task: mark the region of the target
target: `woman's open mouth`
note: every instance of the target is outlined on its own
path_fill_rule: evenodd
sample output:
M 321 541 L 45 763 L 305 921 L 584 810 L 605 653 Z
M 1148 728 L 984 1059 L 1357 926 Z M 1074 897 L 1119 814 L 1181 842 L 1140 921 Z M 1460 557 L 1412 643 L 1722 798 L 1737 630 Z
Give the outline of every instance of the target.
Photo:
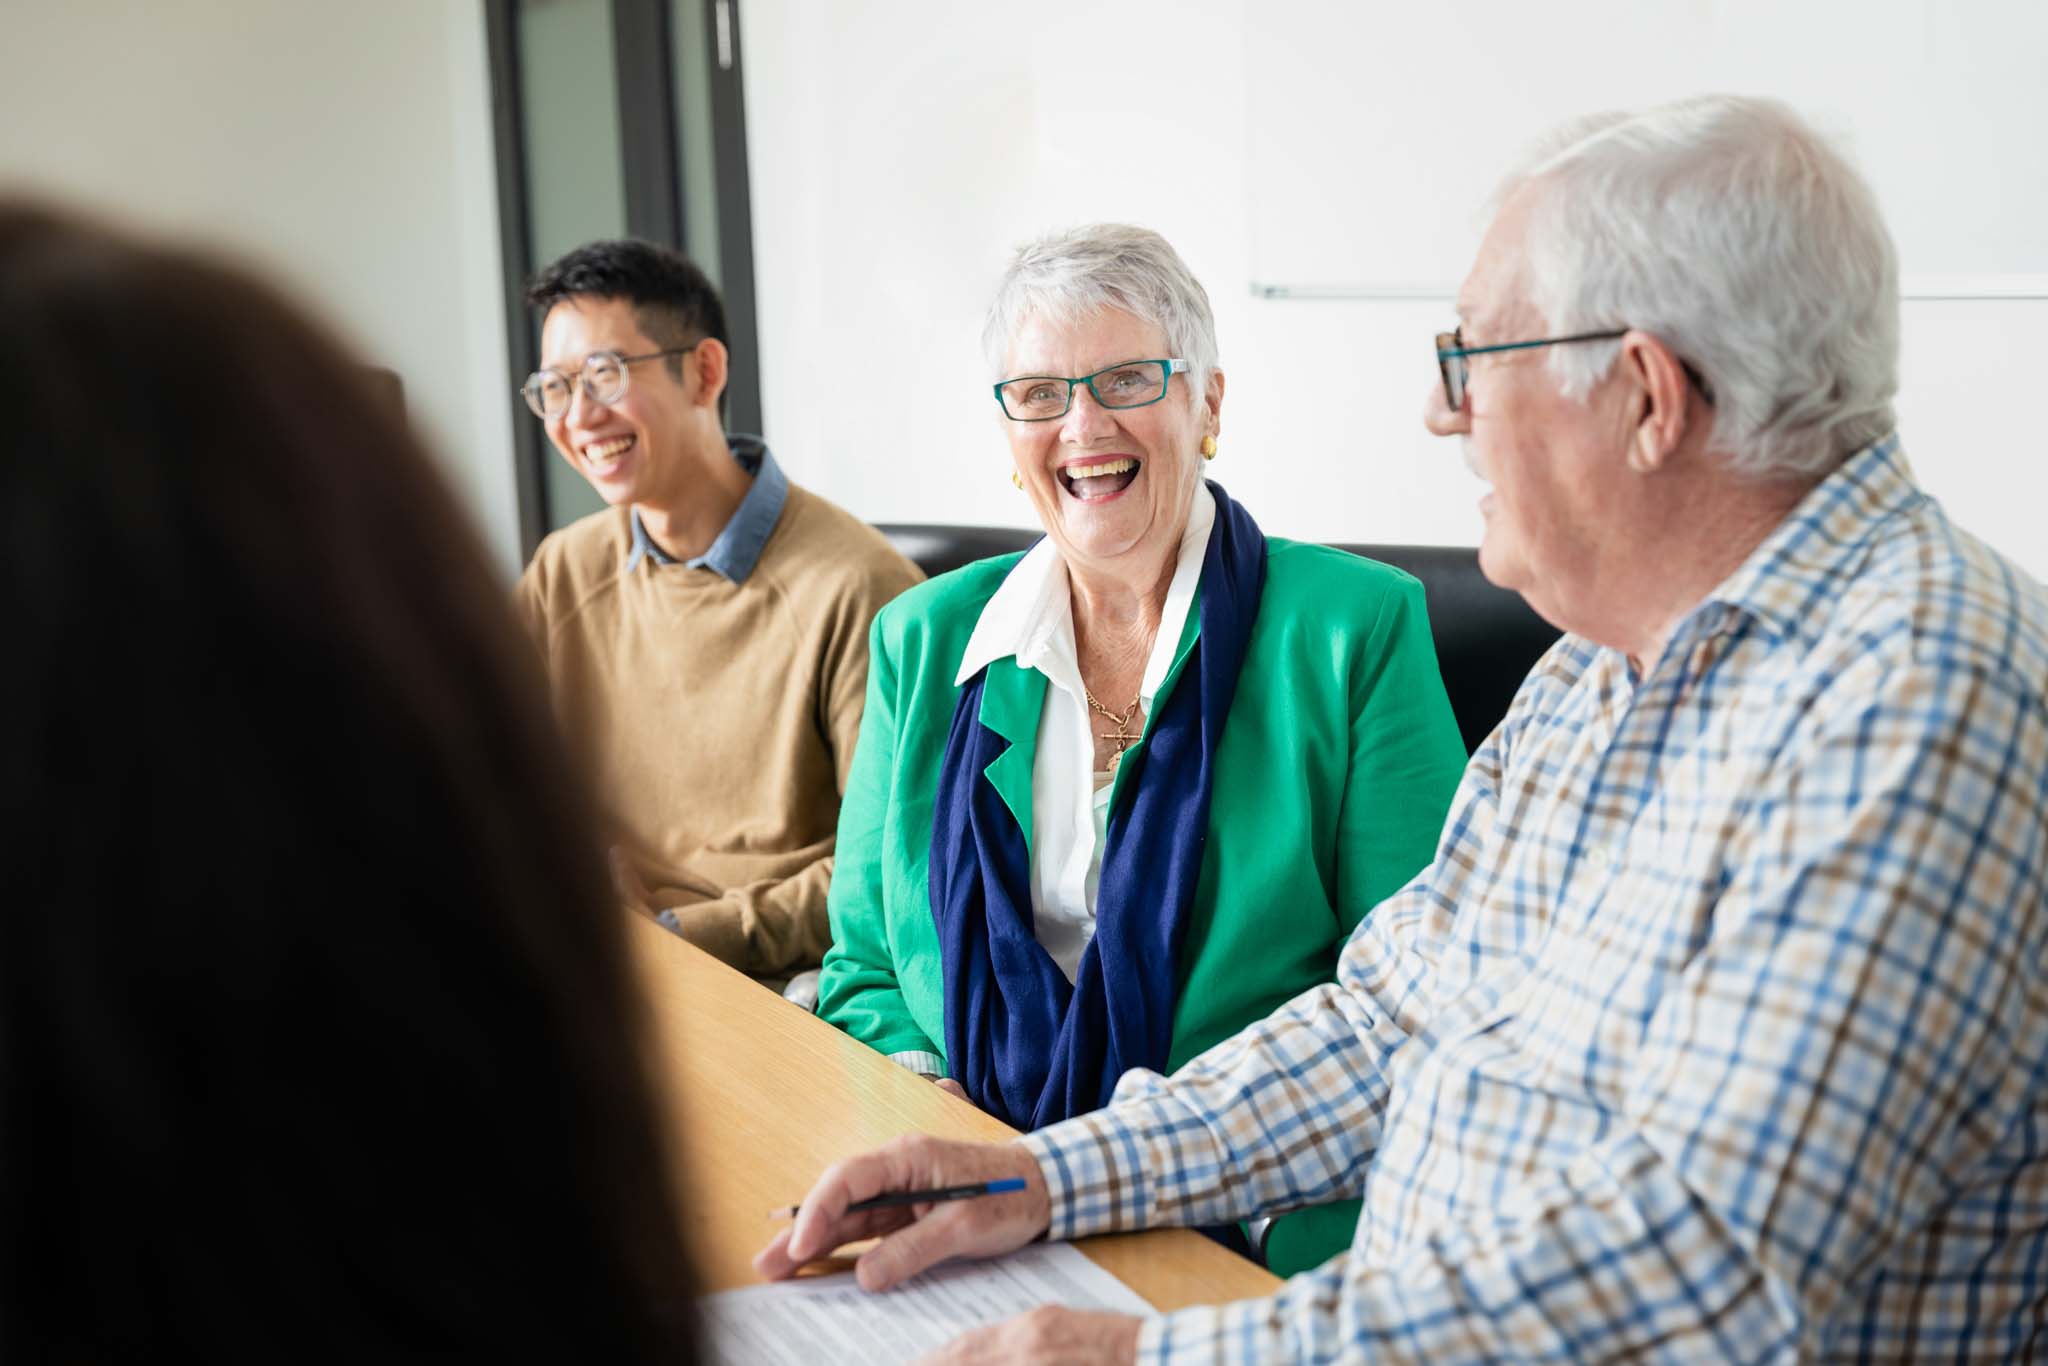
M 1141 461 L 1130 457 L 1117 457 L 1106 460 L 1071 464 L 1058 472 L 1058 480 L 1070 495 L 1082 501 L 1098 501 L 1113 497 L 1125 490 L 1137 477 L 1141 467 Z

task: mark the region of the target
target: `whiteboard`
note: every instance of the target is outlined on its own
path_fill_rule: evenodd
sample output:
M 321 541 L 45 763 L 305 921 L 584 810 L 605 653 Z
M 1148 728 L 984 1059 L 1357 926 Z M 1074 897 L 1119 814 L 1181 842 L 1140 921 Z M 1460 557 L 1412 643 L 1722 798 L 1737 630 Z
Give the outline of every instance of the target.
M 1910 297 L 2048 297 L 2048 4 L 2038 0 L 1669 0 L 1455 0 L 1445 3 L 1344 3 L 1339 0 L 1290 0 L 1251 7 L 1246 61 L 1251 266 L 1254 294 L 1449 298 L 1470 263 L 1494 186 L 1542 132 L 1578 114 L 1653 104 L 1705 91 L 1765 94 L 1785 100 L 1843 147 L 1873 184 L 1900 251 L 1903 288 Z

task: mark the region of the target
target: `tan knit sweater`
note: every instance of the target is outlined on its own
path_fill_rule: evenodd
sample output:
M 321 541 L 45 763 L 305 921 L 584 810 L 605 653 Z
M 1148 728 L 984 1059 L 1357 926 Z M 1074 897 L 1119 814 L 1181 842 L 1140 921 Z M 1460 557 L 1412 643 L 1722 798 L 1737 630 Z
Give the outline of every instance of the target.
M 633 539 L 623 507 L 596 513 L 544 539 L 519 585 L 516 602 L 542 652 L 562 725 L 598 777 L 617 840 L 648 892 L 648 910 L 671 910 L 683 935 L 730 964 L 761 975 L 817 965 L 829 943 L 826 900 L 840 797 L 847 780 L 863 707 L 870 623 L 881 606 L 923 576 L 871 527 L 792 484 L 780 517 L 750 576 L 736 585 L 712 570 L 645 560 L 623 574 Z

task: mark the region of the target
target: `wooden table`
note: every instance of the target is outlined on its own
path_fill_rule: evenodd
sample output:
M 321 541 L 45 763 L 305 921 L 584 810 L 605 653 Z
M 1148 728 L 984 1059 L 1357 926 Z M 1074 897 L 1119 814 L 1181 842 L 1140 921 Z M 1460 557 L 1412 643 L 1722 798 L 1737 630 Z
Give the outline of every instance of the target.
M 657 1059 L 671 1086 L 676 1128 L 682 1139 L 685 1234 L 705 1291 L 756 1284 L 749 1258 L 775 1231 L 767 1211 L 796 1202 L 827 1165 L 912 1131 L 959 1139 L 1003 1140 L 1017 1131 L 898 1066 L 645 919 L 634 917 L 635 937 L 655 1015 Z M 1282 1284 L 1269 1273 L 1190 1230 L 1086 1238 L 1076 1246 L 1160 1310 L 1262 1296 Z

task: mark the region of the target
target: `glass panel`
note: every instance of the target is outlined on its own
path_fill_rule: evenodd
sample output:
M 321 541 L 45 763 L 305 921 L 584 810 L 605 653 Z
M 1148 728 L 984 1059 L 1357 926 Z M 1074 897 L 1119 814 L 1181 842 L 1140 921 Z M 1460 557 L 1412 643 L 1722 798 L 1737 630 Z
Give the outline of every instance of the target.
M 517 31 L 528 192 L 528 224 L 534 259 L 525 264 L 531 272 L 587 240 L 625 236 L 626 212 L 610 0 L 518 0 Z M 544 465 L 548 524 L 556 529 L 605 506 L 595 491 L 550 448 Z
M 715 154 L 713 133 L 711 73 L 717 60 L 709 13 L 717 0 L 672 0 L 671 29 L 674 43 L 679 169 L 683 212 L 684 250 L 722 290 Z

